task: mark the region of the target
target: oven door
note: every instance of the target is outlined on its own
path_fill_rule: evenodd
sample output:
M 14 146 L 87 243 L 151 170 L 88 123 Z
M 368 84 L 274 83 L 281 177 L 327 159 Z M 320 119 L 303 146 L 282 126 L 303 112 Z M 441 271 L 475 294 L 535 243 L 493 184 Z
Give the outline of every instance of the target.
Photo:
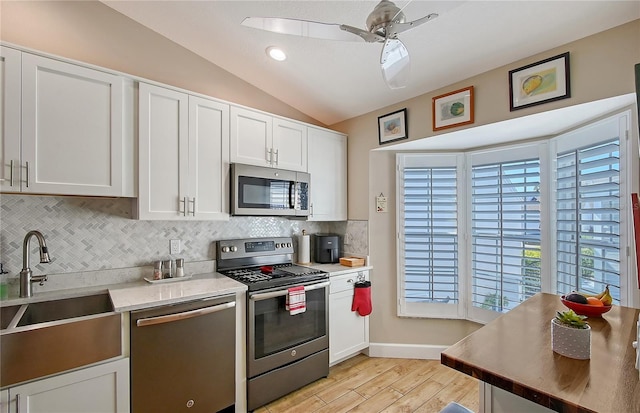
M 299 360 L 320 351 L 328 349 L 328 304 L 329 282 L 325 281 L 319 283 L 305 284 L 306 311 L 292 316 L 285 308 L 287 291 L 287 287 L 270 290 L 249 293 L 248 308 L 248 346 L 247 357 L 248 377 L 250 378 Z

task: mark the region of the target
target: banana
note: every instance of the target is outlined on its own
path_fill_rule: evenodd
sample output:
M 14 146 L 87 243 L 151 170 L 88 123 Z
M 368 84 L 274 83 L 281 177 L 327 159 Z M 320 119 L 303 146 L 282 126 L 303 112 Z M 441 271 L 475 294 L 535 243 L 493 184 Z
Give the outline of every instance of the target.
M 612 301 L 613 299 L 609 291 L 609 286 L 607 285 L 605 289 L 605 293 L 603 295 L 600 299 L 605 306 L 609 306 L 612 305 Z
M 611 305 L 612 301 L 612 298 L 609 291 L 609 285 L 607 285 L 603 291 L 597 294 L 587 293 L 583 292 L 573 291 L 575 293 L 582 295 L 587 298 L 590 297 L 594 297 L 600 299 L 603 303 L 605 305 Z
M 590 297 L 594 297 L 600 299 L 605 295 L 605 291 L 607 290 L 605 290 L 598 294 L 596 294 L 588 293 L 576 291 L 571 291 L 573 292 L 581 295 L 585 297 L 586 298 Z

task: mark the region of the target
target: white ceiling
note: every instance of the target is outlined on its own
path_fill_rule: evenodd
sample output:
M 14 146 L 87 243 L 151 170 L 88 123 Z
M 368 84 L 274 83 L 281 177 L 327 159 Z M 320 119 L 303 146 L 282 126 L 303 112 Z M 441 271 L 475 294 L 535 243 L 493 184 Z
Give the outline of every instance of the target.
M 105 4 L 168 38 L 317 120 L 329 125 L 424 94 L 487 71 L 633 20 L 640 18 L 640 1 L 529 1 L 523 0 L 501 1 L 437 1 L 413 0 L 403 9 L 408 21 L 435 12 L 441 16 L 398 36 L 408 48 L 412 61 L 411 81 L 405 89 L 391 90 L 384 84 L 379 66 L 381 44 L 356 41 L 349 42 L 304 38 L 268 32 L 241 26 L 242 19 L 249 16 L 294 18 L 329 23 L 339 23 L 364 28 L 366 18 L 378 1 L 361 0 L 341 1 L 120 1 L 102 0 Z M 286 62 L 276 62 L 266 56 L 265 49 L 269 46 L 279 46 L 288 53 Z M 398 0 L 395 5 L 402 8 L 409 2 Z

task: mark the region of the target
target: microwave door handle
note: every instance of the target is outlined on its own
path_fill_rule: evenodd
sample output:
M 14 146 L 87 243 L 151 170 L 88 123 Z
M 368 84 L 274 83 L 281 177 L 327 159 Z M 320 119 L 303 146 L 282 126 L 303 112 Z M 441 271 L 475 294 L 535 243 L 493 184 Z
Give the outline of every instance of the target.
M 296 182 L 292 181 L 291 180 L 289 187 L 289 208 L 291 209 L 295 209 L 295 195 L 296 191 L 295 190 Z

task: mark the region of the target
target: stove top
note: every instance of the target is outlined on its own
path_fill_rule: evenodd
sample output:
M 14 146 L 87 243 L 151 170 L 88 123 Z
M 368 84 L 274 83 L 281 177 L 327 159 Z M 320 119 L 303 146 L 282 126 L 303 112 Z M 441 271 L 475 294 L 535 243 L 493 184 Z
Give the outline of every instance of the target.
M 294 249 L 292 237 L 279 237 L 275 238 L 257 238 L 217 241 L 217 264 L 218 272 L 233 279 L 248 285 L 249 292 L 285 286 L 292 286 L 328 279 L 328 273 L 312 268 L 296 265 L 292 263 Z

